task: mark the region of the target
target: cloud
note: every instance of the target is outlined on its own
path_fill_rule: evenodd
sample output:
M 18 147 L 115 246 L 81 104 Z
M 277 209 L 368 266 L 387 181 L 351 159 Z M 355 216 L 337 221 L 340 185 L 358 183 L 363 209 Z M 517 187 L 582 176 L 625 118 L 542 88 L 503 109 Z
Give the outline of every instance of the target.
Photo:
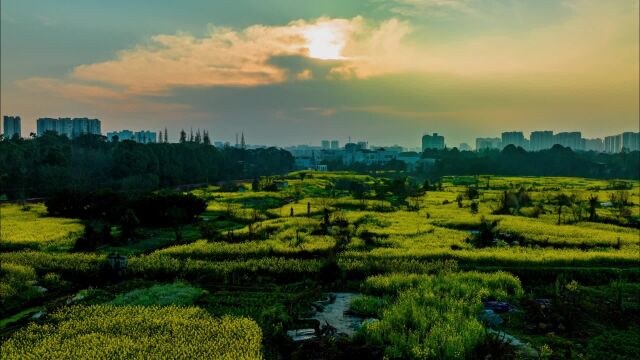
M 137 97 L 128 96 L 119 91 L 101 86 L 81 84 L 50 78 L 32 78 L 18 81 L 17 84 L 20 88 L 35 92 L 47 93 L 67 99 L 71 99 L 79 103 L 102 109 L 127 113 L 138 112 L 148 112 L 152 113 L 165 112 L 176 112 L 190 109 L 188 105 L 166 102 L 157 102 Z
M 31 86 L 79 101 L 96 102 L 102 99 L 112 103 L 145 103 L 132 98 L 170 96 L 173 90 L 178 88 L 251 87 L 303 80 L 322 80 L 323 75 L 311 70 L 314 61 L 329 65 L 328 80 L 361 79 L 393 74 L 443 74 L 484 81 L 528 82 L 534 86 L 577 86 L 581 84 L 612 86 L 632 82 L 637 86 L 638 64 L 637 50 L 638 34 L 637 0 L 621 0 L 614 3 L 589 0 L 566 0 L 565 5 L 569 13 L 561 20 L 524 32 L 495 34 L 490 36 L 470 34 L 456 40 L 443 40 L 417 33 L 411 21 L 393 18 L 377 22 L 367 20 L 360 16 L 348 19 L 320 18 L 313 20 L 297 20 L 281 26 L 254 25 L 243 29 L 213 28 L 204 36 L 199 37 L 185 33 L 152 36 L 147 42 L 119 52 L 114 59 L 75 67 L 67 79 L 34 78 L 22 81 L 23 86 Z M 396 0 L 395 4 L 426 9 L 444 8 L 465 12 L 474 2 L 463 0 Z M 308 62 L 294 71 L 273 59 L 298 56 Z
M 350 67 L 361 74 L 416 72 L 435 74 L 445 74 L 488 79 L 497 76 L 524 76 L 553 81 L 571 79 L 578 82 L 593 81 L 608 82 L 612 79 L 632 78 L 638 71 L 638 26 L 638 1 L 624 0 L 613 2 L 603 2 L 591 0 L 568 0 L 563 3 L 568 13 L 564 18 L 526 31 L 496 33 L 491 35 L 469 35 L 455 40 L 441 41 L 433 37 L 420 41 L 410 42 L 407 36 L 412 30 L 409 22 L 391 20 L 380 26 L 378 39 L 371 39 L 372 44 L 363 51 L 368 53 L 368 61 Z M 470 3 L 466 1 L 398 0 L 403 3 L 410 3 L 427 7 Z M 376 48 L 380 44 L 384 44 L 385 52 Z
M 397 14 L 405 16 L 445 16 L 451 13 L 462 13 L 471 14 L 476 12 L 473 6 L 473 0 L 395 0 L 388 7 L 391 12 Z
M 302 109 L 304 110 L 304 111 L 318 114 L 322 116 L 327 117 L 331 116 L 337 113 L 339 109 L 333 108 L 313 107 L 306 107 Z
M 312 71 L 309 69 L 305 69 L 297 74 L 296 77 L 299 80 L 307 80 L 312 79 L 313 75 Z
M 358 17 L 350 19 L 336 19 L 322 18 L 309 22 L 302 20 L 295 21 L 283 26 L 254 25 L 239 31 L 227 28 L 214 28 L 208 35 L 199 38 L 189 34 L 165 35 L 152 36 L 148 44 L 139 45 L 132 49 L 121 51 L 114 60 L 79 66 L 74 69 L 71 77 L 75 80 L 99 82 L 123 88 L 125 92 L 132 94 L 161 94 L 174 87 L 256 86 L 283 82 L 289 80 L 287 69 L 277 66 L 269 61 L 273 58 L 283 56 L 296 56 L 319 57 L 323 54 L 314 54 L 313 51 L 323 51 L 323 46 L 329 47 L 336 46 L 329 43 L 332 39 L 316 38 L 329 30 L 341 38 L 358 31 L 362 26 L 363 18 Z M 293 78 L 309 77 L 311 73 L 303 73 Z

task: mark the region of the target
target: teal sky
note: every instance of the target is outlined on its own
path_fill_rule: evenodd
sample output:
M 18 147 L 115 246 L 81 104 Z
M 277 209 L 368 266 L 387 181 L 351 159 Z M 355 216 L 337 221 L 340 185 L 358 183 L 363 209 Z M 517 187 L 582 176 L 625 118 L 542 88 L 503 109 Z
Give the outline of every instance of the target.
M 181 128 L 207 128 L 216 140 L 232 140 L 236 132 L 244 131 L 250 144 L 281 144 L 316 143 L 326 138 L 345 140 L 349 136 L 382 145 L 399 144 L 416 147 L 423 132 L 444 133 L 449 146 L 510 130 L 581 130 L 587 138 L 638 129 L 638 0 L 599 1 L 595 0 L 537 1 L 515 0 L 343 0 L 310 2 L 277 0 L 207 1 L 182 1 L 2 0 L 1 9 L 1 113 L 22 115 L 24 133 L 33 130 L 37 116 L 93 116 L 103 120 L 103 130 L 168 128 L 174 137 Z

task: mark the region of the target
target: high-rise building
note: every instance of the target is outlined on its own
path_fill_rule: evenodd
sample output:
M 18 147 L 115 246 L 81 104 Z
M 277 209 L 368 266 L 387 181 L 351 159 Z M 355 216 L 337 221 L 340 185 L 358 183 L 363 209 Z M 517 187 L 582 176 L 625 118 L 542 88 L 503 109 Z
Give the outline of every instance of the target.
M 328 140 L 322 140 L 321 143 L 321 148 L 324 149 L 330 149 L 330 141 Z
M 553 131 L 535 131 L 530 133 L 530 151 L 538 151 L 552 148 L 553 142 Z
M 72 119 L 70 118 L 59 118 L 56 122 L 56 132 L 61 135 L 65 135 L 70 139 L 74 137 L 74 123 Z
M 512 131 L 514 132 L 503 132 L 501 135 L 501 145 L 503 148 L 509 145 L 513 145 L 517 147 L 521 147 L 527 149 L 528 145 L 526 140 L 522 132 Z
M 603 140 L 599 138 L 595 138 L 591 139 L 583 139 L 584 141 L 584 150 L 587 151 L 603 152 L 604 151 L 604 147 Z
M 445 148 L 445 140 L 443 136 L 439 135 L 437 134 L 439 133 L 434 133 L 431 135 L 425 134 L 422 138 L 422 151 L 424 151 L 428 149 L 432 149 L 441 150 Z
M 555 135 L 553 141 L 554 145 L 557 144 L 561 145 L 565 147 L 568 147 L 575 151 L 578 150 L 584 150 L 581 132 L 562 132 Z
M 640 132 L 625 132 L 621 134 L 622 138 L 622 148 L 626 150 L 627 151 L 636 151 L 640 150 Z
M 37 120 L 37 133 L 39 136 L 48 131 L 55 132 L 60 135 L 64 135 L 71 139 L 85 134 L 92 134 L 101 135 L 101 123 L 99 119 L 77 118 L 72 119 L 70 118 L 60 118 L 56 119 L 52 118 L 41 118 Z
M 622 134 L 618 134 L 620 135 L 607 136 L 605 137 L 604 142 L 604 151 L 608 153 L 616 153 L 621 152 L 622 148 L 623 139 L 622 138 Z
M 90 134 L 101 134 L 101 125 L 99 119 L 77 118 L 72 119 L 73 126 L 73 130 L 72 137 L 76 137 L 81 135 Z
M 501 147 L 501 139 L 499 138 L 476 138 L 476 151 L 480 151 L 490 149 L 500 149 Z
M 5 139 L 10 139 L 14 137 L 21 137 L 21 118 L 18 116 L 3 116 L 3 134 Z
M 57 119 L 51 118 L 40 118 L 38 119 L 37 120 L 37 135 L 40 136 L 47 132 L 56 132 L 57 134 Z
M 340 148 L 339 143 L 339 141 L 337 140 L 332 140 L 330 145 L 331 149 L 336 150 Z

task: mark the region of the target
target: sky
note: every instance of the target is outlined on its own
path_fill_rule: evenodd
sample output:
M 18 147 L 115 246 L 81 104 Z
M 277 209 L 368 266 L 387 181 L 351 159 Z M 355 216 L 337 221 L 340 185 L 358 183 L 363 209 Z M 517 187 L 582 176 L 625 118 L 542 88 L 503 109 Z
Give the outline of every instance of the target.
M 306 1 L 284 0 L 185 1 L 153 0 L 1 0 L 0 113 L 22 116 L 23 136 L 33 130 L 38 117 L 88 117 L 101 119 L 103 132 L 124 129 L 157 131 L 168 127 L 171 140 L 176 140 L 180 129 L 207 129 L 215 141 L 234 141 L 236 133 L 244 132 L 247 143 L 276 145 L 317 144 L 323 139 L 360 140 L 379 145 L 419 146 L 421 134 L 436 132 L 444 136 L 449 147 L 465 142 L 473 145 L 476 137 L 499 136 L 502 131 L 580 131 L 588 138 L 639 130 L 639 0 L 338 0 Z

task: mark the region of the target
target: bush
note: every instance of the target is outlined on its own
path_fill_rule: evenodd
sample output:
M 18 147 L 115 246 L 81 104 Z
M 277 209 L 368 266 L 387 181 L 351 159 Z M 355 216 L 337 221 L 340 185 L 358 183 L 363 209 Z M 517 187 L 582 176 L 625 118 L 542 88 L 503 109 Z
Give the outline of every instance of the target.
M 613 330 L 607 331 L 598 336 L 594 337 L 589 343 L 587 349 L 587 357 L 594 360 L 598 359 L 627 360 L 636 359 L 640 351 L 640 342 L 637 340 L 640 339 L 640 327 L 634 327 L 625 331 L 617 330 Z
M 147 195 L 139 199 L 131 205 L 140 220 L 141 224 L 148 226 L 165 226 L 170 225 L 185 224 L 194 222 L 199 215 L 206 210 L 207 205 L 205 200 L 199 198 L 192 194 L 185 194 L 166 192 Z
M 382 312 L 382 320 L 364 325 L 364 336 L 371 345 L 385 347 L 385 358 L 415 359 L 469 358 L 476 347 L 483 343 L 486 335 L 483 325 L 478 321 L 477 316 L 482 307 L 481 301 L 487 299 L 505 299 L 522 296 L 523 291 L 518 279 L 507 273 L 470 273 L 443 273 L 435 276 L 421 275 L 410 275 L 410 282 L 405 274 L 373 277 L 367 280 L 366 286 L 398 290 L 404 287 L 409 288 L 400 291 L 395 302 Z

